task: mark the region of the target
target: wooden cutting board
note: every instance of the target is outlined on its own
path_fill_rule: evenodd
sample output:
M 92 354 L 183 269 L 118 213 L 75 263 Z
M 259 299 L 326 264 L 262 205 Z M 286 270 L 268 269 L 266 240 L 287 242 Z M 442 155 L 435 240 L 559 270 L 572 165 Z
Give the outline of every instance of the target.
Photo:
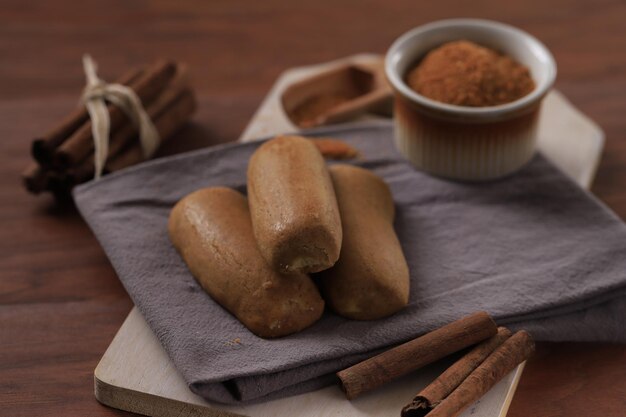
M 449 364 L 443 361 L 409 375 L 367 395 L 348 402 L 338 386 L 331 386 L 314 392 L 258 404 L 242 406 L 226 406 L 208 402 L 191 392 L 135 306 L 125 321 L 94 371 L 95 395 L 99 402 L 112 407 L 151 416 L 196 416 L 217 417 L 236 416 L 267 417 L 284 416 L 315 417 L 398 416 L 402 406 L 431 381 Z M 539 130 L 539 150 L 584 189 L 590 188 L 600 157 L 604 142 L 603 132 L 598 126 L 577 110 L 558 92 L 554 91 L 545 98 Z M 282 111 L 281 96 L 286 87 L 305 78 L 347 63 L 370 64 L 381 59 L 378 55 L 362 54 L 320 65 L 291 69 L 280 77 L 241 136 L 240 141 L 249 141 L 259 137 L 298 130 Z M 523 363 L 493 388 L 482 398 L 464 412 L 462 417 L 505 417 L 523 369 Z

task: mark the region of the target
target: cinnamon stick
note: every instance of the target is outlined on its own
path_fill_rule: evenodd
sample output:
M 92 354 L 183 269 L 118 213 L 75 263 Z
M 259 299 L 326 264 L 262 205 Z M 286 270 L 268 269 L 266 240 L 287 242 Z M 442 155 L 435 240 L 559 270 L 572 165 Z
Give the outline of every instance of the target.
M 194 96 L 191 91 L 186 89 L 181 92 L 178 96 L 171 100 L 168 107 L 163 108 L 161 112 L 157 114 L 149 114 L 158 133 L 162 143 L 166 142 L 171 136 L 185 124 L 196 109 L 196 101 Z M 106 174 L 134 165 L 145 160 L 139 139 L 135 133 L 134 140 L 131 144 L 110 158 L 105 167 L 104 172 Z M 79 165 L 69 170 L 58 181 L 58 188 L 65 188 L 68 193 L 75 185 L 88 181 L 93 178 L 94 172 L 94 167 L 93 158 L 87 158 Z
M 320 152 L 326 159 L 341 160 L 356 158 L 360 154 L 358 150 L 345 142 L 337 139 L 329 138 L 314 138 L 312 142 L 316 145 Z
M 34 139 L 31 146 L 31 154 L 36 161 L 43 166 L 49 166 L 52 162 L 52 153 L 90 118 L 85 107 L 81 105 L 73 111 L 58 124 L 41 137 Z M 127 72 L 114 81 L 116 83 L 126 85 L 130 85 L 139 79 L 144 70 L 136 68 Z
M 484 362 L 480 365 L 447 397 L 427 414 L 428 417 L 456 417 L 472 404 L 486 393 L 499 381 L 517 367 L 521 363 L 528 359 L 534 351 L 535 346 L 532 337 L 525 331 L 518 331 L 487 357 Z
M 385 383 L 404 375 L 464 348 L 486 339 L 496 334 L 497 328 L 494 322 L 486 312 L 478 312 L 460 319 L 456 321 L 380 354 L 337 373 L 348 399 L 352 399 Z
M 172 98 L 166 107 L 158 114 L 151 112 L 150 116 L 161 139 L 161 144 L 169 140 L 189 119 L 196 109 L 196 100 L 191 90 L 185 89 L 177 96 Z M 104 170 L 104 175 L 142 162 L 145 158 L 136 133 L 127 147 L 118 152 L 108 160 Z M 66 195 L 74 185 L 85 182 L 93 178 L 94 170 L 93 155 L 77 166 L 70 169 L 55 181 L 57 188 L 66 188 Z
M 172 105 L 175 100 L 179 99 L 183 92 L 187 88 L 188 76 L 187 67 L 182 64 L 176 64 L 174 76 L 170 82 L 159 96 L 151 103 L 146 106 L 146 111 L 151 120 L 155 120 L 166 109 Z M 138 140 L 137 136 L 138 132 L 137 127 L 130 123 L 123 126 L 111 135 L 108 154 L 111 159 L 119 154 L 123 149 L 127 148 L 129 143 Z M 93 162 L 93 153 L 90 157 Z M 159 137 L 164 138 L 163 133 Z
M 191 91 L 187 89 L 182 92 L 173 103 L 154 118 L 154 123 L 161 139 L 161 145 L 172 137 L 189 119 L 196 109 L 197 105 L 195 97 Z M 137 139 L 127 150 L 112 158 L 105 167 L 111 172 L 117 171 L 145 160 L 141 146 Z
M 65 141 L 57 148 L 53 158 L 55 165 L 59 168 L 64 169 L 76 164 L 84 159 L 93 151 L 94 147 L 92 136 L 92 126 L 91 121 L 87 121 Z M 170 61 L 160 61 L 155 65 L 148 69 L 132 87 L 135 92 L 145 106 L 159 94 L 173 77 L 176 70 L 176 64 Z M 110 129 L 112 133 L 127 119 L 122 110 L 111 104 L 107 106 L 110 117 Z
M 49 182 L 49 178 L 46 174 L 44 170 L 36 163 L 32 162 L 24 171 L 21 176 L 25 188 L 30 192 L 34 194 L 39 194 L 47 188 Z
M 190 89 L 183 89 L 175 96 L 165 92 L 169 97 L 167 101 L 162 103 L 155 103 L 147 110 L 161 139 L 161 143 L 165 142 L 188 121 L 191 115 L 195 112 L 197 105 L 195 97 Z M 141 146 L 135 128 L 134 133 L 126 147 L 116 152 L 107 162 L 105 166 L 105 174 L 125 168 L 145 160 Z M 79 165 L 69 170 L 63 180 L 66 188 L 71 189 L 73 185 L 87 181 L 93 178 L 94 172 L 93 154 Z
M 479 344 L 470 351 L 446 370 L 434 381 L 424 389 L 414 398 L 412 402 L 403 408 L 401 417 L 423 417 L 435 407 L 451 393 L 497 348 L 512 335 L 508 329 L 499 326 L 497 334 Z
M 174 77 L 161 94 L 152 102 L 147 106 L 146 111 L 148 115 L 155 125 L 162 141 L 167 139 L 166 135 L 169 128 L 161 126 L 161 132 L 156 124 L 158 118 L 179 99 L 188 89 L 187 85 L 188 81 L 188 74 L 186 65 L 177 63 Z M 132 143 L 138 142 L 138 129 L 131 122 L 120 127 L 111 137 L 109 142 L 108 161 L 113 160 L 132 146 Z M 68 185 L 85 182 L 91 179 L 94 175 L 94 153 L 92 152 L 89 156 L 74 167 L 70 168 L 67 177 Z M 105 165 L 104 174 L 111 172 L 110 167 Z M 181 119 L 179 125 L 187 121 Z

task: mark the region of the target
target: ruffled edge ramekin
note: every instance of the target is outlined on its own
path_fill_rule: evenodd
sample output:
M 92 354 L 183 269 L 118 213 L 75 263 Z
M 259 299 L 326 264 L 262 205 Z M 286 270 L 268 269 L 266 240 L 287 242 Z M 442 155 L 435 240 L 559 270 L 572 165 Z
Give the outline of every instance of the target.
M 386 75 L 395 94 L 395 139 L 398 149 L 418 168 L 434 175 L 460 180 L 475 181 L 490 180 L 510 174 L 525 165 L 534 155 L 536 144 L 536 133 L 541 102 L 552 86 L 556 77 L 556 64 L 549 50 L 539 41 L 527 33 L 508 25 L 482 19 L 452 19 L 431 23 L 411 30 L 394 42 L 387 54 L 385 62 Z M 405 82 L 406 74 L 424 54 L 443 43 L 461 39 L 466 39 L 504 52 L 529 68 L 536 85 L 531 93 L 515 101 L 503 105 L 487 107 L 468 107 L 446 104 L 429 99 L 412 90 Z

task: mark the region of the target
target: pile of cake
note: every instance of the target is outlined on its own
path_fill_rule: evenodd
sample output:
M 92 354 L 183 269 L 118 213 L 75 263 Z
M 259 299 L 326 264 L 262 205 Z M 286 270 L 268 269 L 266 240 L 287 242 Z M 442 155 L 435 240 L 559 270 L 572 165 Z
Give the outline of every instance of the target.
M 297 332 L 313 324 L 322 316 L 325 304 L 335 313 L 350 319 L 371 320 L 386 317 L 400 310 L 409 302 L 409 271 L 403 252 L 393 227 L 394 205 L 390 190 L 384 181 L 368 170 L 347 164 L 337 164 L 328 168 L 320 150 L 311 140 L 296 136 L 279 136 L 261 145 L 250 158 L 247 174 L 247 197 L 234 189 L 217 187 L 198 190 L 181 199 L 172 210 L 168 224 L 170 238 L 194 277 L 212 298 L 231 313 L 252 332 L 261 337 L 278 337 Z

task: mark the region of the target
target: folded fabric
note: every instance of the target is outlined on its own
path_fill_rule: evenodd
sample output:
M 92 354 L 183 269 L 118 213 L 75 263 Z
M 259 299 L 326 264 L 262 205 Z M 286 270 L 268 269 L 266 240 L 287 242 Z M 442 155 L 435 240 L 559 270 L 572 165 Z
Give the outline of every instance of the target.
M 333 382 L 332 373 L 392 345 L 400 343 L 479 309 L 489 312 L 501 325 L 529 329 L 537 340 L 626 341 L 626 228 L 623 222 L 594 197 L 577 186 L 539 155 L 520 172 L 505 179 L 483 183 L 463 183 L 434 178 L 416 170 L 394 150 L 392 124 L 384 122 L 318 129 L 310 134 L 342 138 L 362 151 L 364 158 L 356 163 L 372 170 L 390 184 L 397 210 L 395 225 L 411 270 L 410 305 L 387 319 L 372 321 L 352 321 L 326 312 L 320 321 L 304 331 L 280 339 L 264 340 L 252 334 L 201 289 L 167 238 L 167 220 L 171 208 L 183 196 L 202 187 L 229 186 L 245 192 L 247 160 L 260 143 L 231 144 L 152 161 L 80 186 L 75 191 L 76 203 L 110 259 L 123 284 L 192 390 L 209 400 L 225 403 L 265 400 L 315 389 Z

